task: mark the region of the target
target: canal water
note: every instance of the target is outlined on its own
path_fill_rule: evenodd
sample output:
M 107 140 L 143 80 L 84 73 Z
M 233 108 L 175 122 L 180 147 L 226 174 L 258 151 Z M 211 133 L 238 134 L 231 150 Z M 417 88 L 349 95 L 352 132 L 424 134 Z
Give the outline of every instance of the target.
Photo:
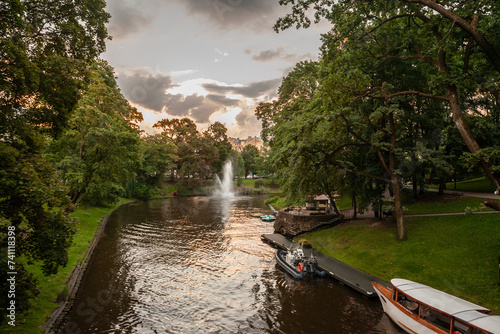
M 167 199 L 138 202 L 121 207 L 111 215 L 101 239 L 88 266 L 62 333 L 400 333 L 383 312 L 378 299 L 369 299 L 330 278 L 295 280 L 275 264 L 275 249 L 260 240 L 260 234 L 273 232 L 272 223 L 264 222 L 254 215 L 256 211 L 265 212 L 264 196 L 221 199 L 204 197 Z

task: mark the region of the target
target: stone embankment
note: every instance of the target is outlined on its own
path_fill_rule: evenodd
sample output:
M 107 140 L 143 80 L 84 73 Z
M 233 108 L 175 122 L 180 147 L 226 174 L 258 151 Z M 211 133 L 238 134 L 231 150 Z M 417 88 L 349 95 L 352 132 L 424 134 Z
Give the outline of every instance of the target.
M 302 233 L 311 231 L 325 225 L 329 225 L 333 226 L 339 224 L 343 218 L 336 214 L 328 214 L 317 212 L 300 209 L 288 208 L 279 211 L 274 224 L 274 229 L 276 233 L 279 233 L 287 237 L 291 238 Z

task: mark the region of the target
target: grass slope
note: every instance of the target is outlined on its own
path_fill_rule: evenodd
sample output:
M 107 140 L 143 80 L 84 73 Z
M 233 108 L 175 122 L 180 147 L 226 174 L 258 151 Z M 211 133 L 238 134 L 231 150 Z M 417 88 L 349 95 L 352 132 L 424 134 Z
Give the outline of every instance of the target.
M 495 187 L 491 183 L 491 182 L 484 177 L 480 177 L 482 178 L 478 178 L 462 181 L 456 182 L 456 190 L 455 187 L 455 182 L 446 183 L 446 189 L 454 191 L 462 191 L 479 192 L 492 193 L 495 191 Z M 437 185 L 430 185 L 429 188 L 439 189 L 439 186 Z
M 410 279 L 433 287 L 492 309 L 496 314 L 500 314 L 500 296 L 498 259 L 500 247 L 500 214 L 477 214 L 462 216 L 422 217 L 407 219 L 408 242 L 400 242 L 396 240 L 395 225 L 368 220 L 348 223 L 333 228 L 312 233 L 304 237 L 318 250 L 341 261 L 388 281 L 396 277 Z
M 434 192 L 428 192 L 420 198 L 418 202 L 410 204 L 404 204 L 405 210 L 404 215 L 417 214 L 446 213 L 463 213 L 467 207 L 473 208 L 473 211 L 494 211 L 490 208 L 481 206 L 485 199 L 465 196 L 441 195 Z M 498 199 L 494 201 L 500 202 Z
M 79 219 L 79 226 L 77 231 L 74 236 L 72 245 L 68 251 L 69 258 L 66 267 L 60 269 L 56 275 L 44 276 L 41 270 L 41 265 L 37 264 L 30 265 L 26 265 L 27 270 L 33 273 L 38 280 L 40 292 L 37 299 L 32 301 L 32 306 L 29 314 L 25 317 L 20 316 L 16 318 L 16 327 L 6 326 L 0 328 L 0 332 L 11 333 L 35 334 L 43 332 L 43 325 L 52 312 L 59 306 L 56 302 L 59 297 L 63 298 L 67 292 L 67 287 L 66 283 L 75 267 L 81 262 L 87 250 L 91 244 L 94 234 L 101 222 L 102 218 L 108 215 L 119 206 L 131 200 L 125 199 L 111 206 L 96 208 L 80 208 L 72 214 Z

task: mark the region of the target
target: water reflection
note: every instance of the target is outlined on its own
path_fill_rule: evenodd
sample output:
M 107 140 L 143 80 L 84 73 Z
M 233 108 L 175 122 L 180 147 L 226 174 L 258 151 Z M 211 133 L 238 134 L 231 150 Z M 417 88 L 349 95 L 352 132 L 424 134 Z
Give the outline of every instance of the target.
M 393 333 L 394 327 L 383 315 L 378 301 L 368 299 L 328 278 L 299 281 L 294 280 L 277 266 L 274 259 L 274 249 L 260 240 L 261 233 L 272 233 L 272 225 L 249 215 L 255 207 L 264 209 L 263 197 L 245 197 L 230 201 L 210 198 L 178 198 L 137 203 L 123 207 L 110 217 L 104 236 L 99 244 L 89 265 L 64 332 L 81 333 L 271 333 Z

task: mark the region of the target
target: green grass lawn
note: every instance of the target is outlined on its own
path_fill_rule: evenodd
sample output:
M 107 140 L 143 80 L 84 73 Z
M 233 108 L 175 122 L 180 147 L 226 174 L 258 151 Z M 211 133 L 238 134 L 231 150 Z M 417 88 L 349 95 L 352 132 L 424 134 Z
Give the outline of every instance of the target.
M 44 276 L 41 270 L 41 265 L 37 264 L 29 265 L 25 266 L 27 270 L 34 274 L 38 280 L 40 293 L 36 299 L 32 301 L 32 306 L 29 314 L 25 317 L 16 317 L 16 327 L 7 326 L 0 328 L 0 332 L 11 333 L 25 333 L 29 334 L 42 333 L 43 329 L 42 327 L 50 315 L 58 306 L 55 302 L 59 296 L 64 297 L 67 291 L 67 287 L 66 283 L 70 276 L 73 270 L 82 260 L 93 239 L 93 235 L 100 224 L 102 218 L 110 214 L 114 209 L 120 205 L 130 201 L 128 198 L 121 201 L 112 206 L 97 208 L 80 208 L 72 214 L 79 219 L 78 229 L 74 236 L 72 245 L 68 251 L 69 258 L 67 266 L 59 269 L 59 271 L 56 275 Z
M 405 207 L 404 215 L 417 214 L 440 213 L 455 213 L 464 212 L 466 207 L 472 208 L 476 211 L 493 211 L 490 208 L 481 206 L 482 202 L 486 199 L 464 196 L 440 195 L 434 192 L 429 192 L 422 196 L 420 200 L 415 203 L 402 205 Z M 496 200 L 494 201 L 500 202 L 500 200 Z
M 449 190 L 464 191 L 477 192 L 481 192 L 492 193 L 495 191 L 495 187 L 491 183 L 491 182 L 484 177 L 480 177 L 482 178 L 477 178 L 464 181 L 457 182 L 455 190 L 455 183 L 451 182 L 446 184 L 446 189 Z M 439 189 L 439 185 L 429 185 L 429 188 Z
M 500 314 L 500 294 L 498 259 L 500 255 L 500 214 L 474 214 L 474 215 L 407 218 L 406 223 L 409 241 L 402 242 L 396 241 L 396 227 L 389 223 L 382 224 L 373 220 L 357 221 L 340 225 L 334 228 L 311 233 L 304 237 L 315 248 L 321 252 L 387 281 L 395 277 L 413 280 L 452 294 L 491 309 L 497 314 Z

